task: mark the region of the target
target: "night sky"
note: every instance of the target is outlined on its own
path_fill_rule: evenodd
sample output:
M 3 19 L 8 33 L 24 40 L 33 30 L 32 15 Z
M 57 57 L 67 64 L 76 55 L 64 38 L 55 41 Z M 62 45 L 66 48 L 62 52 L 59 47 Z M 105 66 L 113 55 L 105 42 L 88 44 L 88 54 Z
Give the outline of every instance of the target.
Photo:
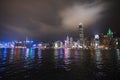
M 60 40 L 64 40 L 67 35 L 74 37 L 72 38 L 76 38 L 79 36 L 78 33 L 78 25 L 81 21 L 83 24 L 84 28 L 84 32 L 86 36 L 89 36 L 98 33 L 102 33 L 106 34 L 106 30 L 107 32 L 108 28 L 111 28 L 112 31 L 118 33 L 120 32 L 120 1 L 118 0 L 0 0 L 0 41 L 6 40 L 4 41 L 19 40 L 25 40 L 26 35 L 29 39 L 31 39 L 39 41 L 49 41 Z

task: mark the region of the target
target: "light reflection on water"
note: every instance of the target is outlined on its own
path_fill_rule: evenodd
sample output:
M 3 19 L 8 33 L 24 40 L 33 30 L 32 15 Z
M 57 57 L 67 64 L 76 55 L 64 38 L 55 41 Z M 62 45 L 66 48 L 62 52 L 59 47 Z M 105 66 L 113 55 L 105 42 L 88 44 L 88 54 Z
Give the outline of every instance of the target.
M 95 50 L 96 61 L 95 61 L 96 63 L 96 67 L 100 69 L 102 69 L 102 60 L 101 56 L 101 52 L 98 48 L 98 50 Z
M 99 80 L 97 79 L 101 80 L 105 79 L 110 80 L 119 78 L 120 70 L 120 51 L 119 49 L 113 50 L 83 50 L 64 48 L 66 49 L 49 49 L 43 50 L 39 48 L 34 49 L 32 48 L 13 48 L 15 49 L 6 48 L 2 49 L 1 47 L 0 52 L 0 78 L 7 79 L 14 79 L 14 80 L 19 78 L 22 79 L 30 79 L 34 80 L 34 78 L 38 78 L 42 80 L 47 80 L 50 78 L 52 78 L 54 80 L 62 79 L 63 80 L 68 80 L 72 78 L 72 79 L 77 80 Z M 68 72 L 70 73 L 67 73 Z M 113 74 L 114 73 L 116 74 Z
M 117 57 L 119 61 L 120 59 L 120 50 L 118 49 L 116 49 Z

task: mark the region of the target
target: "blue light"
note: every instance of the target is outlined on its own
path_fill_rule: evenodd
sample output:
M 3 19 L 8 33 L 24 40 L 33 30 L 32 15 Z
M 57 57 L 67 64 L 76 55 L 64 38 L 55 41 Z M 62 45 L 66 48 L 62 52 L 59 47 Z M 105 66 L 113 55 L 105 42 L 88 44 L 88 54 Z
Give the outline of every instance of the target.
M 7 48 L 4 48 L 4 53 L 7 53 Z
M 37 44 L 33 44 L 33 47 L 37 46 L 35 45 Z
M 4 56 L 2 57 L 6 58 L 7 56 L 7 48 L 4 48 Z
M 7 43 L 4 43 L 4 46 L 7 47 Z
M 33 41 L 30 42 L 33 43 Z
M 28 43 L 31 41 L 26 41 Z

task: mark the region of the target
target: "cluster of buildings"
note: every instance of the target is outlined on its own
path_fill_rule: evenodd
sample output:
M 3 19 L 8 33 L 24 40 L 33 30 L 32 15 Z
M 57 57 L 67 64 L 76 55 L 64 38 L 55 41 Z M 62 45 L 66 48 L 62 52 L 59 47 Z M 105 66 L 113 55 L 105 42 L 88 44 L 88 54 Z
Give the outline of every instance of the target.
M 63 48 L 68 48 L 72 49 L 76 48 L 83 49 L 107 49 L 120 48 L 120 38 L 118 37 L 114 37 L 114 33 L 113 33 L 110 28 L 107 33 L 105 35 L 101 33 L 102 34 L 95 34 L 94 37 L 88 39 L 88 38 L 84 36 L 84 28 L 82 23 L 80 23 L 78 27 L 79 32 L 79 36 L 78 40 L 74 41 L 73 37 L 70 37 L 67 35 L 65 40 L 63 41 L 57 41 L 50 43 L 38 43 L 38 44 L 31 40 L 27 40 L 29 39 L 27 37 L 25 41 L 16 41 L 10 42 L 4 43 L 6 42 L 0 42 L 0 48 L 44 48 L 42 49 L 49 48 L 56 48 L 54 49 Z
M 84 37 L 84 32 L 83 25 L 81 22 L 78 27 L 79 31 L 79 39 L 77 41 L 73 41 L 75 40 L 71 37 L 67 36 L 65 41 L 64 42 L 60 41 L 56 41 L 54 44 L 54 48 L 67 48 L 65 47 L 69 48 L 73 48 L 88 49 L 113 49 L 120 48 L 120 37 L 115 37 L 113 32 L 112 32 L 110 28 L 108 30 L 106 34 L 100 33 L 102 34 L 95 34 L 94 37 L 89 38 L 89 39 L 86 37 Z

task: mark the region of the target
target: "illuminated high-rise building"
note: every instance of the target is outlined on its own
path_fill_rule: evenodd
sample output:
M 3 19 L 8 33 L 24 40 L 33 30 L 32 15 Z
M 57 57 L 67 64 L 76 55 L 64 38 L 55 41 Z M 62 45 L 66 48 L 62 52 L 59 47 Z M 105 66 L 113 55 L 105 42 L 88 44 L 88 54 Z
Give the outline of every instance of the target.
M 70 40 L 69 41 L 69 37 L 68 34 L 66 38 L 67 44 L 69 44 Z
M 65 41 L 65 46 L 68 47 L 69 47 L 70 41 L 68 34 Z
M 84 35 L 83 28 L 83 24 L 81 22 L 79 25 L 79 34 L 80 46 L 83 46 L 84 44 Z
M 109 29 L 107 33 L 107 34 L 109 37 L 111 41 L 113 37 L 113 33 L 109 27 Z
M 100 45 L 99 36 L 100 35 L 96 34 L 94 35 L 95 39 L 94 37 L 94 43 L 95 49 L 99 48 Z
M 73 45 L 73 39 L 74 38 L 70 37 L 70 47 L 74 46 Z
M 28 37 L 26 37 L 26 44 L 28 41 Z
M 73 39 L 74 38 L 70 37 L 70 44 L 73 44 Z

